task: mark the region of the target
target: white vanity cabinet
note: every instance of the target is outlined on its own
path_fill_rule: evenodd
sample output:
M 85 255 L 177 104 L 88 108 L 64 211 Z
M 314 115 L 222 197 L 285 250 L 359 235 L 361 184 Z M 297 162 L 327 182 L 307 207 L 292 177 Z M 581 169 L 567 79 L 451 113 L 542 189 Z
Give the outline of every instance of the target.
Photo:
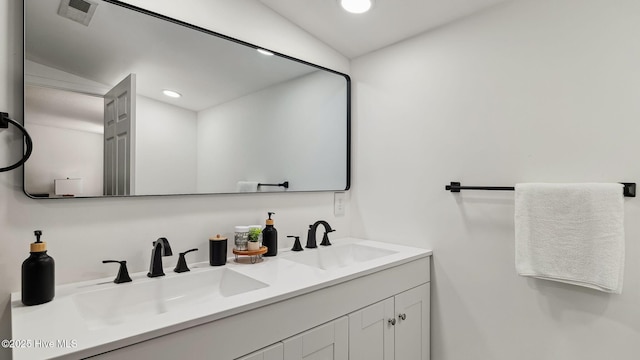
M 394 327 L 391 322 L 395 315 L 394 304 L 394 298 L 390 298 L 359 310 L 349 315 L 349 322 L 350 360 L 390 360 L 394 359 L 394 348 L 395 344 L 394 335 Z
M 429 360 L 430 334 L 429 315 L 431 251 L 358 239 L 344 239 L 343 247 L 330 253 L 324 248 L 325 255 L 342 256 L 337 250 L 349 251 L 357 250 L 359 255 L 377 255 L 367 260 L 356 258 L 339 268 L 323 269 L 321 264 L 301 263 L 294 253 L 252 265 L 228 263 L 225 273 L 236 275 L 235 280 L 249 278 L 268 285 L 246 293 L 220 297 L 174 308 L 160 314 L 147 314 L 138 320 L 92 328 L 77 302 L 80 295 L 113 289 L 132 290 L 147 288 L 117 287 L 92 281 L 59 287 L 56 300 L 38 307 L 28 308 L 19 305 L 20 293 L 12 293 L 12 337 L 17 338 L 65 338 L 77 340 L 75 348 L 51 348 L 13 349 L 14 360 L 71 359 L 115 360 L 130 359 L 144 360 L 175 359 L 257 360 Z M 202 267 L 194 266 L 188 275 L 197 280 L 206 275 L 207 280 L 213 272 L 206 263 Z M 145 273 L 139 273 L 131 286 L 143 286 L 148 283 Z M 37 326 L 44 321 L 58 326 L 52 328 Z M 168 274 L 161 284 L 174 284 Z
M 429 284 L 426 284 L 407 291 L 395 296 L 396 321 L 395 330 L 395 360 L 429 360 L 430 356 L 430 289 Z
M 348 350 L 349 348 L 348 333 L 349 320 L 346 316 L 307 331 L 266 348 L 242 357 L 235 360 L 349 360 Z
M 243 357 L 237 360 L 429 360 L 430 352 L 430 284 L 426 283 L 371 305 L 328 323 L 309 330 L 267 348 Z
M 244 356 L 236 360 L 284 360 L 283 347 L 284 347 L 282 342 L 279 342 L 265 349 L 260 350 L 251 354 Z
M 355 312 L 349 315 L 349 360 L 428 360 L 430 355 L 430 288 L 428 283 L 414 288 Z
M 348 330 L 349 324 L 348 317 L 344 316 L 329 323 L 312 329 L 284 341 L 284 360 L 349 360 L 349 345 Z
M 94 356 L 93 360 L 113 360 L 130 359 L 149 360 L 182 358 L 188 348 L 190 359 L 243 360 L 390 360 L 429 360 L 430 328 L 429 322 L 430 276 L 430 257 L 422 257 L 396 266 L 362 275 L 300 295 L 208 323 L 186 329 Z M 395 325 L 390 325 L 389 320 L 395 320 Z

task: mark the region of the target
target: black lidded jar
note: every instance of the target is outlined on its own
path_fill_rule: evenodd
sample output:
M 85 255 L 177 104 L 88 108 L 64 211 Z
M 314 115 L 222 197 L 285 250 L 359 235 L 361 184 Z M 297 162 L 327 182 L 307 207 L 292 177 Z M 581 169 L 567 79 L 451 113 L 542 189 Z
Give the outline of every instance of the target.
M 266 221 L 266 225 L 262 232 L 263 236 L 263 245 L 267 247 L 267 252 L 263 256 L 277 256 L 277 231 L 274 227 L 274 220 L 271 219 L 271 215 L 276 214 L 273 212 L 268 212 L 268 218 Z
M 209 238 L 209 261 L 211 266 L 221 266 L 226 264 L 227 254 L 227 238 L 217 234 L 216 238 Z
M 22 290 L 21 295 L 23 304 L 27 306 L 42 304 L 50 301 L 54 298 L 55 292 L 55 268 L 54 259 L 47 254 L 46 243 L 39 241 L 43 231 L 37 230 L 33 232 L 38 240 L 30 245 L 30 256 L 22 263 Z

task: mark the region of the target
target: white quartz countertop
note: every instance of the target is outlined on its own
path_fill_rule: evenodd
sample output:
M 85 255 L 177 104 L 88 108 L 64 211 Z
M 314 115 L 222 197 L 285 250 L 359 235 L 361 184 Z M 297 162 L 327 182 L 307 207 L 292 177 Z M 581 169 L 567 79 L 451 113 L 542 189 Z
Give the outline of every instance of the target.
M 211 267 L 207 262 L 188 264 L 192 271 L 184 273 L 173 273 L 173 266 L 165 268 L 166 277 L 148 278 L 145 272 L 131 274 L 132 282 L 121 284 L 112 283 L 117 271 L 115 266 L 113 277 L 56 286 L 56 296 L 50 303 L 34 306 L 23 306 L 20 292 L 12 293 L 11 302 L 13 360 L 31 359 L 76 358 L 94 355 L 243 312 L 353 279 L 431 255 L 430 250 L 352 238 L 332 240 L 334 245 L 300 252 L 280 251 L 277 257 L 266 257 L 256 264 L 237 263 L 231 257 L 223 267 Z M 189 280 L 204 276 L 209 276 L 209 272 L 222 270 L 252 279 L 263 286 L 254 290 L 234 295 L 219 296 L 213 299 L 205 298 L 195 303 L 174 306 L 163 311 L 139 312 L 134 319 L 117 318 L 107 325 L 87 319 L 87 306 L 79 305 L 78 298 L 90 299 L 96 294 L 126 292 L 137 286 L 137 290 L 167 282 L 179 282 L 188 286 Z M 356 252 L 347 264 L 318 264 L 316 255 L 339 254 L 341 250 L 366 249 L 384 252 L 384 256 L 362 260 Z M 351 243 L 361 246 L 349 249 Z

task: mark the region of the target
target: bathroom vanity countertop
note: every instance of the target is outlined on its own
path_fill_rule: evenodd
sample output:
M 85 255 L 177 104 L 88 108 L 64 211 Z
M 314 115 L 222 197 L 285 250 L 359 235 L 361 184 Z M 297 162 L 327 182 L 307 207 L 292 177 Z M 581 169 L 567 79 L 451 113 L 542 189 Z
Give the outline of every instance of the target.
M 326 248 L 308 249 L 300 253 L 281 251 L 277 257 L 266 257 L 256 264 L 236 263 L 231 257 L 223 267 L 212 267 L 206 262 L 190 264 L 191 271 L 186 273 L 173 273 L 173 267 L 165 268 L 166 277 L 148 278 L 145 272 L 131 274 L 133 282 L 122 284 L 113 284 L 113 277 L 56 286 L 56 296 L 50 303 L 34 306 L 23 306 L 20 292 L 11 293 L 11 301 L 13 360 L 87 357 L 119 348 L 254 309 L 373 273 L 432 255 L 430 250 L 352 238 L 331 240 L 334 245 Z M 79 296 L 84 296 L 110 289 L 126 292 L 129 287 L 151 285 L 174 278 L 198 276 L 210 271 L 225 268 L 262 283 L 267 286 L 243 293 L 192 303 L 131 320 L 97 325 L 86 320 L 76 300 Z M 388 252 L 388 254 L 368 260 L 355 260 L 348 264 L 323 270 L 317 266 L 306 265 L 296 259 L 314 258 L 313 252 L 340 251 L 342 246 L 346 250 L 351 243 Z M 173 257 L 165 260 L 165 265 L 175 262 Z

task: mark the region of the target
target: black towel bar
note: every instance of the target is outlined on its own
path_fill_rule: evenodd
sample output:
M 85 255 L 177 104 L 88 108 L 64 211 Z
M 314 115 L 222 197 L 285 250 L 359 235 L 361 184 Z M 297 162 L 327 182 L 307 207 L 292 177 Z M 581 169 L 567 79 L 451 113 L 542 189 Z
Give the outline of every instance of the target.
M 452 192 L 459 192 L 462 190 L 490 190 L 507 191 L 511 191 L 515 190 L 515 187 L 488 186 L 461 186 L 460 182 L 451 182 L 450 185 L 445 185 L 445 190 Z M 636 197 L 636 183 L 620 183 L 624 185 L 623 189 L 623 193 L 625 197 Z
M 289 182 L 287 181 L 284 182 L 279 184 L 271 184 L 259 183 L 258 186 L 270 186 L 285 187 L 283 188 L 288 189 L 289 186 Z

